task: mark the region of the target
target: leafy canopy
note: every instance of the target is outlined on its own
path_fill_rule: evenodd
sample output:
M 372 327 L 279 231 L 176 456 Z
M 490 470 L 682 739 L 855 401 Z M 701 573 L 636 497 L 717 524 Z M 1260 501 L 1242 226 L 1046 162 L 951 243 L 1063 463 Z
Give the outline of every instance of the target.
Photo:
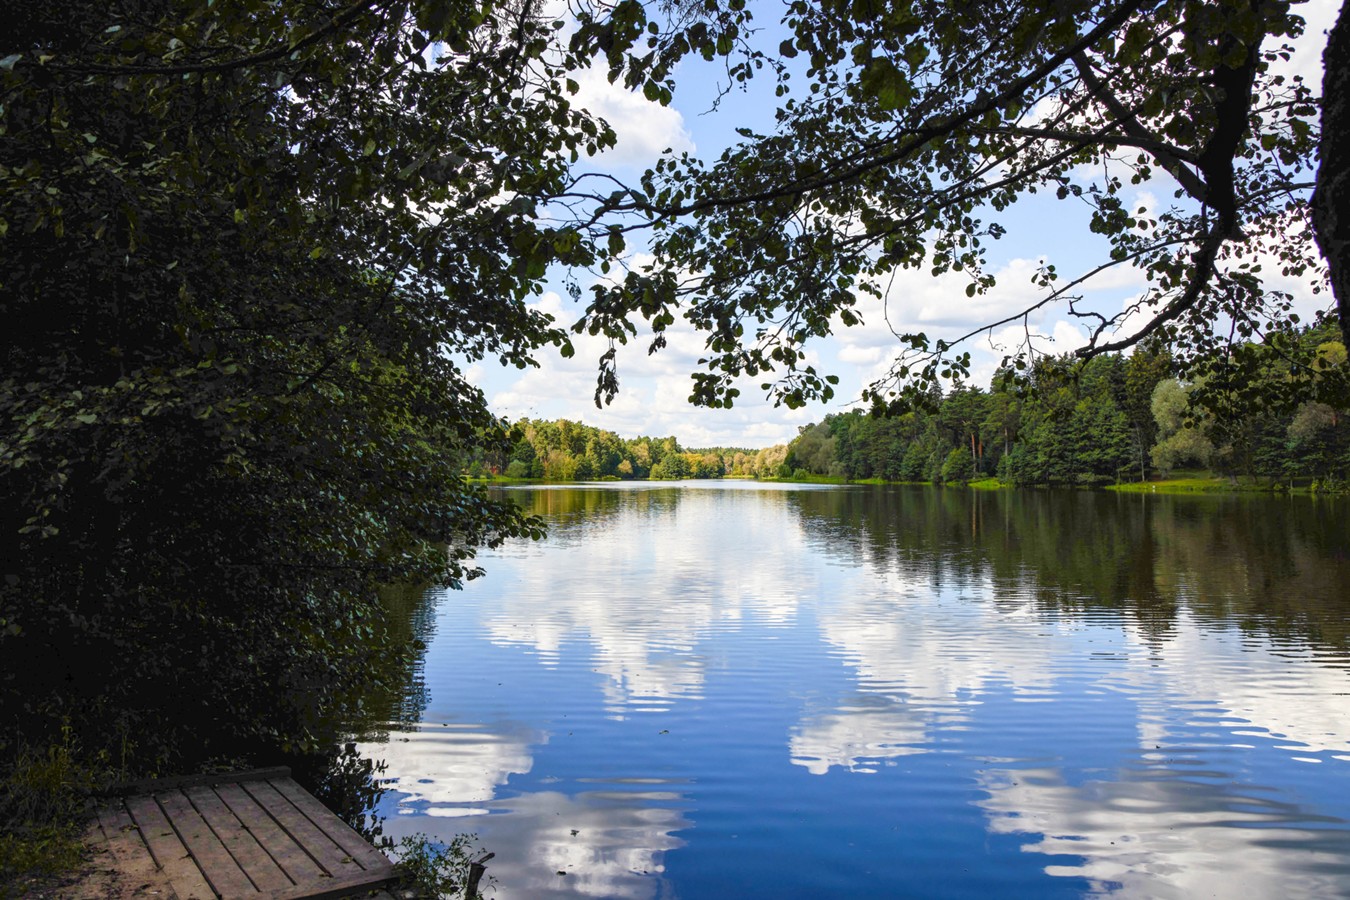
M 623 244 L 566 209 L 574 160 L 613 144 L 613 129 L 572 104 L 573 72 L 599 56 L 640 84 L 674 63 L 627 56 L 643 24 L 621 9 L 584 20 L 570 33 L 530 0 L 298 0 L 276 3 L 203 3 L 186 0 L 22 0 L 8 5 L 0 47 L 0 652 L 0 732 L 37 734 L 74 720 L 96 749 L 130 736 L 148 753 L 220 752 L 220 743 L 302 743 L 317 714 L 338 711 L 397 649 L 385 641 L 376 583 L 472 578 L 474 548 L 514 535 L 538 535 L 538 523 L 463 481 L 463 463 L 484 445 L 510 448 L 503 427 L 459 366 L 486 358 L 525 367 L 540 346 L 568 346 L 566 334 L 528 304 L 552 264 L 592 266 Z M 685 48 L 717 40 L 706 24 Z
M 1031 315 L 1058 302 L 1088 335 L 1080 358 L 1121 350 L 1152 336 L 1176 345 L 1180 362 L 1294 326 L 1290 296 L 1265 285 L 1263 274 L 1325 277 L 1308 220 L 1320 110 L 1307 85 L 1275 72 L 1304 23 L 1280 0 L 1075 0 L 1041 3 L 928 0 L 792 0 L 781 21 L 789 36 L 776 48 L 755 50 L 733 74 L 741 79 L 769 70 L 783 99 L 771 134 L 743 131 L 744 140 L 711 163 L 687 157 L 663 159 L 614 210 L 648 218 L 657 261 L 599 286 L 579 328 L 627 340 L 635 312 L 651 319 L 658 345 L 680 311 L 708 336 L 705 370 L 696 375 L 692 401 L 714 407 L 734 403 L 738 376 L 763 376 L 764 386 L 790 407 L 832 396 L 835 381 L 806 361 L 807 342 L 860 321 L 859 296 L 886 297 L 891 279 L 904 268 L 965 275 L 967 298 L 994 288 L 987 257 L 1011 205 L 1025 194 L 1047 194 L 1086 212 L 1091 229 L 1106 241 L 1105 259 L 1067 276 L 1047 262 L 1036 277 L 1040 300 L 965 335 L 896 334 L 903 353 L 867 394 L 878 403 L 929 395 L 935 381 L 968 375 L 969 355 L 959 345 L 1004 325 L 1026 325 L 1028 342 L 1004 348 L 1019 371 L 1031 363 Z M 1147 288 L 1123 309 L 1102 309 L 1084 297 L 1093 278 L 1123 266 L 1141 270 Z M 1166 194 L 1156 210 L 1130 204 L 1131 195 L 1144 188 Z M 601 371 L 602 394 L 611 395 L 617 384 L 611 367 Z

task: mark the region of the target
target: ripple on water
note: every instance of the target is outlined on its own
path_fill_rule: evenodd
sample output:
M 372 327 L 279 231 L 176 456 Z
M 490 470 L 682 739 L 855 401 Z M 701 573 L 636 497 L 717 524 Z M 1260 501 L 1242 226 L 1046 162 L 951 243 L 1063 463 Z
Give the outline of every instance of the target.
M 1350 895 L 1350 656 L 1340 635 L 1349 612 L 1333 588 L 1350 581 L 1345 562 L 1316 549 L 1324 531 L 1280 506 L 1253 518 L 1244 505 L 1229 529 L 1177 502 L 1135 504 L 1110 497 L 913 490 L 766 490 L 704 486 L 514 492 L 554 525 L 550 539 L 485 555 L 489 577 L 438 603 L 422 673 L 424 723 L 362 748 L 389 761 L 388 833 L 452 833 L 472 827 L 493 852 L 500 897 L 942 896 L 1311 897 Z M 1269 583 L 1287 584 L 1291 609 L 1271 608 Z

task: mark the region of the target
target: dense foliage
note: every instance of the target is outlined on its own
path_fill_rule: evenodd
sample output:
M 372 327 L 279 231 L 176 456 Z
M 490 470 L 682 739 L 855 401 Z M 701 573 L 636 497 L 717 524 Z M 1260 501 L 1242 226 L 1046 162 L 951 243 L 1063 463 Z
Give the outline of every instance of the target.
M 440 0 L 247 4 L 153 0 L 21 2 L 7 4 L 0 42 L 0 726 L 0 756 L 19 740 L 42 743 L 67 723 L 88 752 L 137 748 L 144 768 L 183 750 L 200 755 L 268 744 L 302 744 L 318 712 L 335 713 L 396 649 L 385 639 L 375 584 L 399 579 L 455 583 L 473 575 L 473 549 L 538 527 L 462 478 L 470 455 L 508 443 L 506 432 L 459 366 L 484 358 L 523 367 L 548 343 L 569 349 L 565 334 L 527 305 L 552 263 L 588 265 L 623 246 L 608 230 L 542 216 L 541 210 L 572 187 L 571 162 L 614 143 L 613 131 L 568 100 L 578 86 L 565 76 L 600 55 L 638 86 L 673 62 L 625 56 L 642 29 L 633 16 L 581 17 L 570 37 L 534 3 Z M 717 39 L 706 23 L 685 50 Z
M 913 411 L 899 416 L 875 417 L 857 412 L 826 417 L 823 422 L 803 429 L 789 447 L 786 464 L 795 472 L 861 479 L 947 483 L 994 477 L 1013 484 L 1089 485 L 1142 480 L 1180 468 L 1208 469 L 1230 476 L 1250 476 L 1270 484 L 1311 483 L 1324 490 L 1344 490 L 1350 482 L 1350 408 L 1330 398 L 1318 399 L 1317 384 L 1301 386 L 1294 395 L 1314 397 L 1283 406 L 1240 402 L 1250 392 L 1277 398 L 1287 393 L 1292 371 L 1286 356 L 1268 348 L 1247 348 L 1261 363 L 1258 375 L 1244 374 L 1240 383 L 1224 383 L 1232 374 L 1212 367 L 1183 382 L 1172 376 L 1172 356 L 1156 347 L 1145 347 L 1126 357 L 1116 354 L 1098 356 L 1076 369 L 1066 360 L 1045 360 L 1032 370 L 1030 390 L 1016 390 L 1007 379 L 996 379 L 988 391 L 963 385 L 930 403 L 932 411 Z M 1300 335 L 1317 371 L 1338 376 L 1346 365 L 1345 347 L 1324 329 Z
M 759 451 L 724 447 L 685 449 L 674 436 L 661 438 L 643 437 L 625 439 L 612 432 L 568 420 L 549 421 L 524 419 L 514 423 L 515 444 L 508 450 L 480 454 L 469 466 L 469 474 L 552 481 L 632 479 L 672 480 L 689 478 L 702 479 L 735 476 L 775 477 L 780 474 L 786 446 Z

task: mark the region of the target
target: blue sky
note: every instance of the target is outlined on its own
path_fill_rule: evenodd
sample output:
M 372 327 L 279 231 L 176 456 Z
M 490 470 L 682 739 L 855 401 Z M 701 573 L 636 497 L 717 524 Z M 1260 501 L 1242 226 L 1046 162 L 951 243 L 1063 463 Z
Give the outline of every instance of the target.
M 758 386 L 759 379 L 747 379 L 736 406 L 728 411 L 695 408 L 686 402 L 704 339 L 682 321 L 668 331 L 669 347 L 650 357 L 642 339 L 619 350 L 620 394 L 608 408 L 596 409 L 593 400 L 595 361 L 608 345 L 597 339 L 578 339 L 574 358 L 564 360 L 551 347 L 539 353 L 540 368 L 522 371 L 484 362 L 469 367 L 468 376 L 484 390 L 494 411 L 510 418 L 568 418 L 615 431 L 625 437 L 674 434 L 687 446 L 766 446 L 791 440 L 798 428 L 849 406 L 869 382 L 884 372 L 899 347 L 886 320 L 898 331 L 916 330 L 950 338 L 1030 304 L 1039 294 L 1029 281 L 1041 258 L 1051 262 L 1067 277 L 1103 261 L 1102 241 L 1087 231 L 1086 216 L 1075 220 L 1070 204 L 1039 196 L 1025 199 L 999 218 L 1009 233 L 991 247 L 990 263 L 999 285 L 988 294 L 967 300 L 961 278 L 934 278 L 923 271 L 901 272 L 890 291 L 884 311 L 875 300 L 860 303 L 864 324 L 853 328 L 836 327 L 834 336 L 809 347 L 813 364 L 841 378 L 837 400 L 793 411 L 773 405 Z M 725 95 L 716 110 L 710 108 L 726 73 L 716 66 L 691 60 L 677 70 L 675 102 L 665 108 L 608 83 L 601 71 L 582 73 L 577 101 L 610 122 L 618 134 L 618 146 L 590 163 L 632 183 L 667 147 L 711 159 L 737 140 L 736 127 L 770 130 L 775 101 L 768 76 Z M 1338 6 L 1335 0 L 1311 0 L 1295 7 L 1309 23 L 1287 70 L 1320 87 L 1322 50 Z M 1003 352 L 1020 338 L 1020 325 L 990 339 L 982 337 L 970 343 L 977 384 L 986 384 Z M 1083 343 L 1079 329 L 1053 310 L 1031 322 L 1043 336 L 1039 348 L 1064 353 Z M 1092 300 L 1115 311 L 1141 290 L 1144 281 L 1135 272 L 1119 272 L 1096 284 Z M 537 300 L 539 307 L 569 325 L 582 309 L 565 296 L 560 283 Z M 1312 296 L 1309 283 L 1275 277 L 1275 285 L 1293 293 L 1301 311 L 1312 312 L 1326 301 Z M 1175 188 L 1166 176 L 1137 190 L 1133 202 L 1150 207 Z M 767 5 L 757 17 L 765 28 L 776 27 L 775 7 Z

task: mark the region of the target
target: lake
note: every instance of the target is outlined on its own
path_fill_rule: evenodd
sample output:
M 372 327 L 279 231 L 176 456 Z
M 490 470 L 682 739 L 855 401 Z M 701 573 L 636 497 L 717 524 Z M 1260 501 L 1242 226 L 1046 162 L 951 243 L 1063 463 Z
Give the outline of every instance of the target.
M 1350 504 L 1306 497 L 1113 495 L 1108 493 L 764 484 L 726 481 L 541 487 L 504 492 L 549 524 L 547 541 L 513 543 L 481 557 L 487 575 L 458 592 L 433 592 L 406 605 L 407 625 L 428 645 L 394 721 L 368 724 L 360 751 L 386 761 L 389 791 L 378 804 L 386 835 L 477 833 L 501 898 L 774 898 L 1317 897 L 1350 895 Z

